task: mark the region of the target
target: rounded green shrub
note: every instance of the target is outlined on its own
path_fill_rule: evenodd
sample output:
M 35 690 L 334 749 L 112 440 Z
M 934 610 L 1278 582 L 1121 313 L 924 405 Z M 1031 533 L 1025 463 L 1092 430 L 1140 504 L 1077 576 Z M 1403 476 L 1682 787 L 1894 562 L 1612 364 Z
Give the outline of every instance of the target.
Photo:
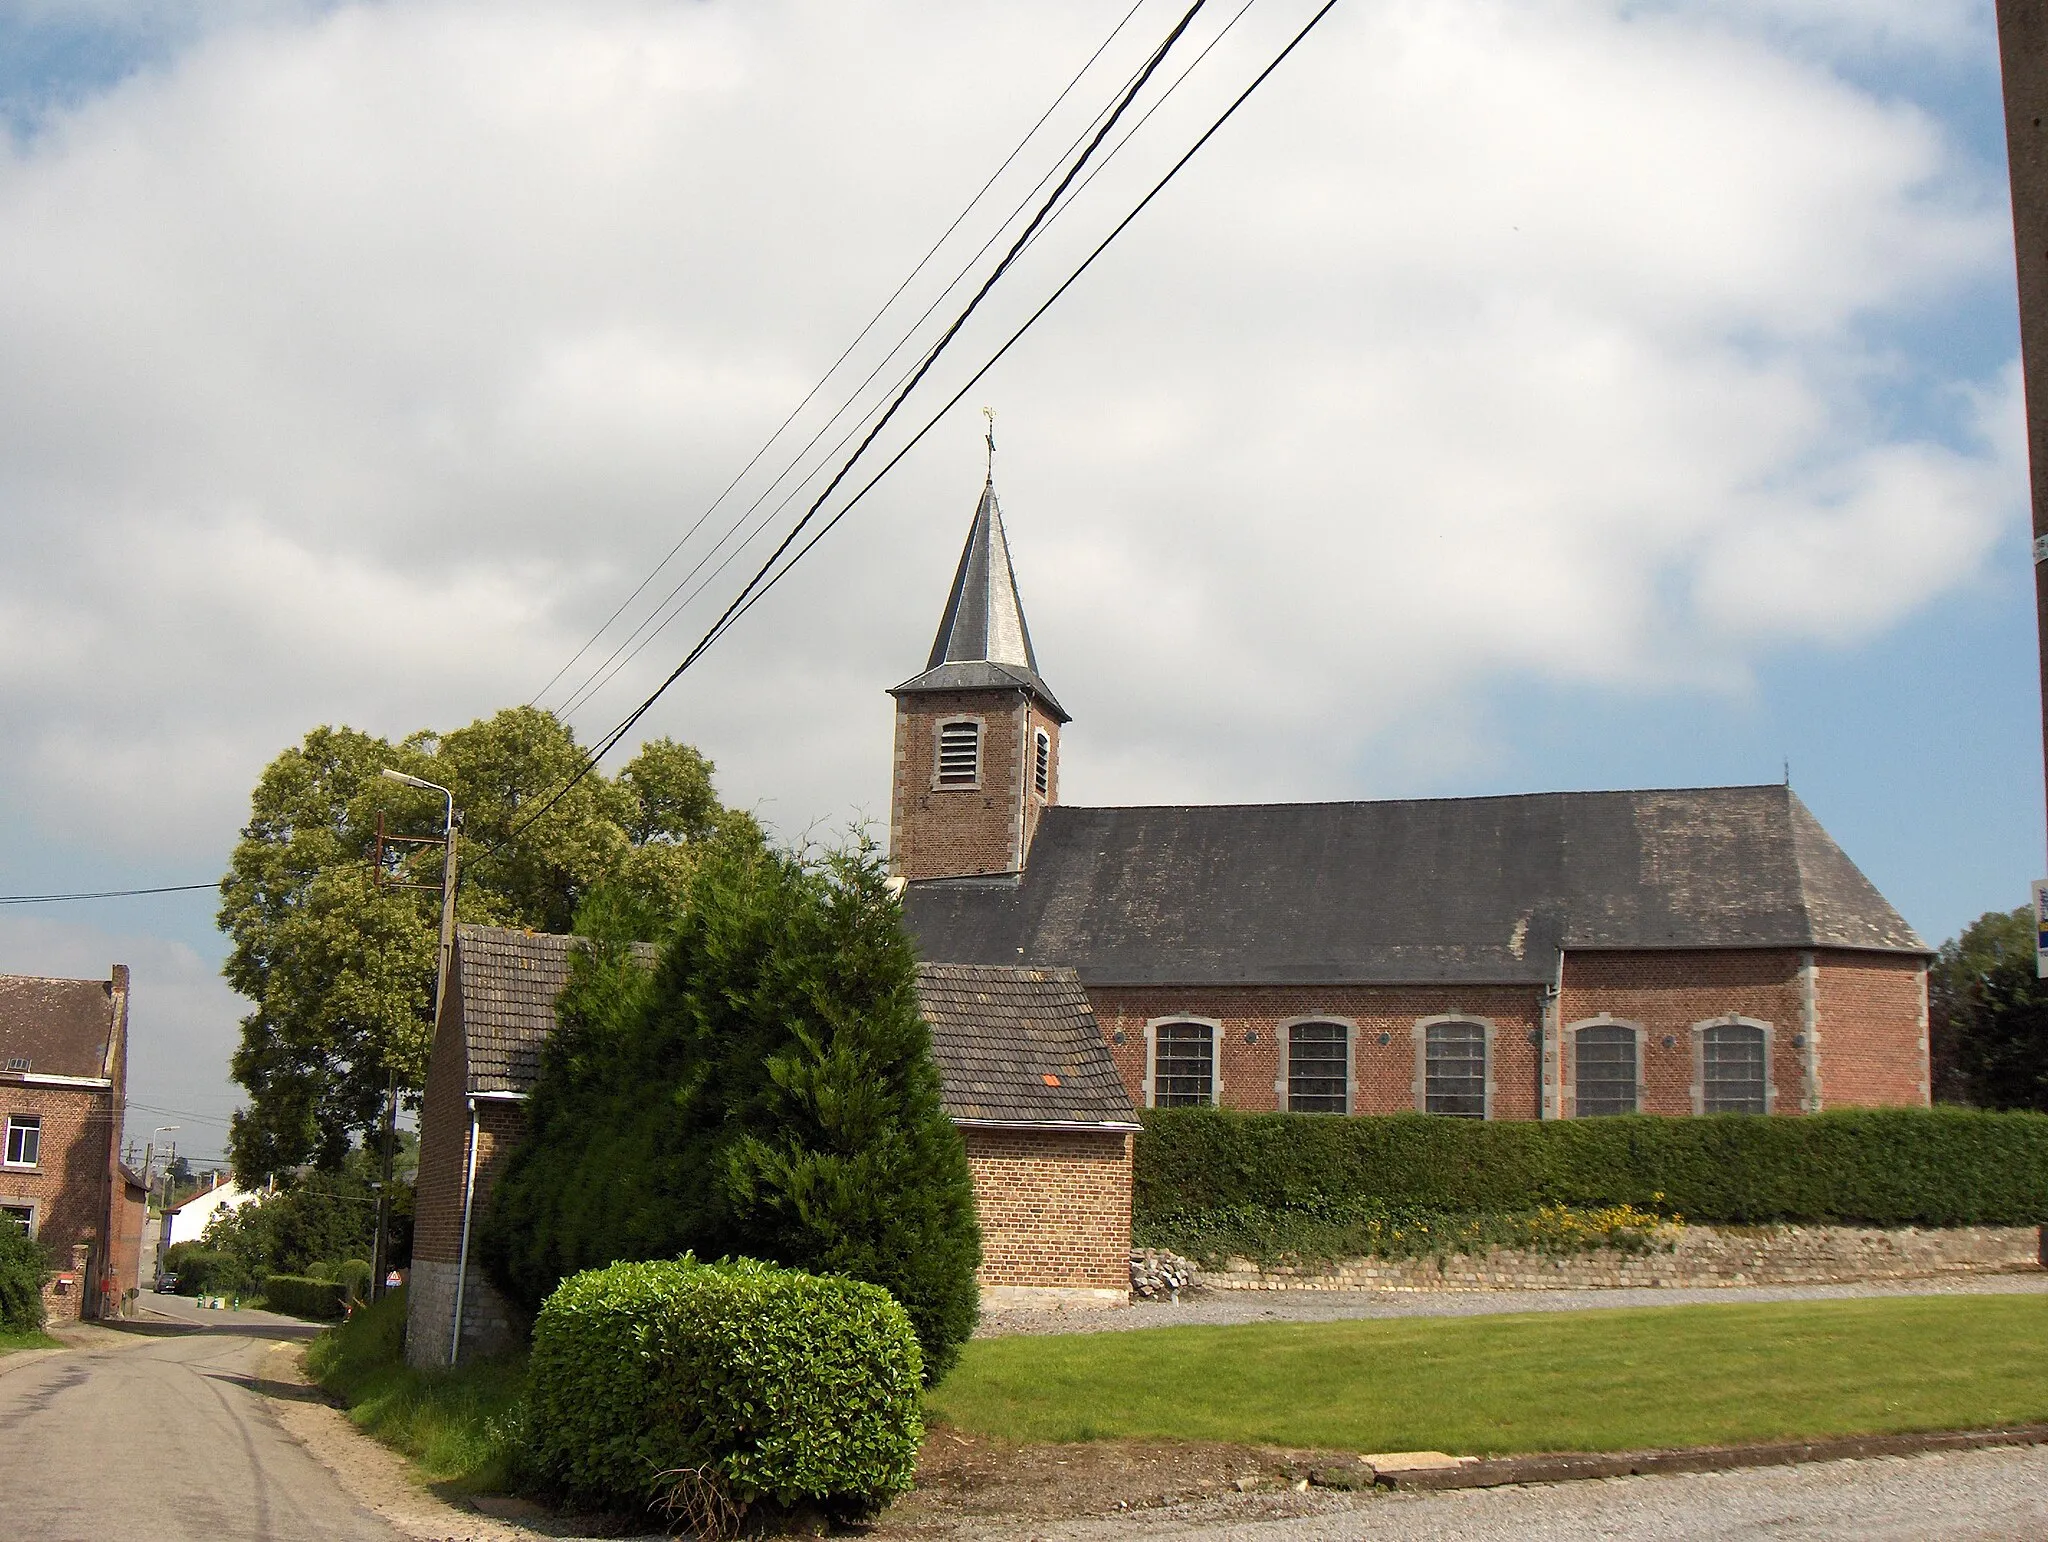
M 263 1291 L 266 1307 L 275 1312 L 317 1320 L 330 1320 L 344 1316 L 345 1289 L 342 1283 L 300 1276 L 272 1275 L 264 1282 Z
M 359 1259 L 347 1259 L 332 1267 L 331 1276 L 343 1289 L 345 1300 L 361 1303 L 369 1299 L 373 1273 L 372 1267 L 367 1261 Z
M 50 1273 L 48 1257 L 41 1245 L 19 1227 L 0 1222 L 0 1330 L 23 1333 L 39 1330 L 45 1321 L 42 1289 Z
M 740 1511 L 763 1504 L 856 1520 L 910 1489 L 922 1433 L 920 1351 L 906 1313 L 884 1289 L 848 1279 L 809 1275 L 748 1260 L 706 1265 L 687 1259 L 620 1264 L 571 1276 L 549 1296 L 533 1328 L 528 1416 L 532 1459 L 541 1482 L 575 1502 L 638 1510 L 671 1496 L 684 1483 Z

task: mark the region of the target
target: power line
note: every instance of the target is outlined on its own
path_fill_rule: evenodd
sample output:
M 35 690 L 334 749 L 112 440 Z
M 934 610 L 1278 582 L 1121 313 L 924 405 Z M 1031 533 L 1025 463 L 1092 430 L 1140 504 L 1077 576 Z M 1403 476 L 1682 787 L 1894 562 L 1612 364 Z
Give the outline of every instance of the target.
M 1326 0 L 1305 25 L 1155 185 L 1054 292 L 941 408 L 782 568 L 718 622 L 677 669 L 636 712 L 625 727 L 642 715 L 676 678 L 778 583 L 974 388 L 1178 174 L 1337 4 L 1337 0 Z
M 1015 161 L 1048 120 L 1121 33 L 1144 4 L 1146 0 L 1135 0 L 1130 8 L 1089 56 L 1061 91 L 942 233 L 813 386 L 728 484 L 639 584 L 576 652 L 535 694 L 528 704 L 534 705 L 587 653 L 683 548 L 702 525 L 733 492 L 789 427 L 818 394 L 846 360 L 868 336 L 959 227 L 982 201 L 989 191 Z M 843 406 L 798 454 L 798 460 L 844 411 Z M 901 348 L 904 342 L 899 342 L 883 362 L 884 366 Z M 787 469 L 769 485 L 769 491 L 788 473 Z M 873 378 L 872 371 L 855 393 L 864 388 Z M 931 314 L 929 307 L 913 328 Z M 573 702 L 564 706 L 565 712 L 573 709 Z M 949 285 L 945 293 L 949 293 L 954 285 Z M 683 583 L 690 581 L 687 574 Z M 956 276 L 954 286 L 960 281 Z
M 866 415 L 851 425 L 814 468 L 799 479 L 764 518 L 680 602 L 676 598 L 830 429 L 852 407 L 856 398 L 906 345 L 941 302 L 954 291 L 1059 168 L 1056 161 L 962 267 L 953 280 L 927 306 L 888 354 L 871 370 L 844 403 L 710 549 L 558 709 L 564 718 L 576 712 L 664 633 L 796 497 L 802 489 L 852 439 Z M 1034 246 L 1135 136 L 1244 17 L 1256 0 L 1246 0 L 1147 110 L 1093 165 L 1086 178 L 1072 188 L 1024 248 Z M 1073 152 L 1101 118 L 1100 114 L 1069 144 L 1060 161 Z M 884 398 L 899 388 L 908 370 L 881 393 Z
M 112 890 L 63 893 L 0 896 L 0 905 L 22 905 L 84 901 L 219 889 L 219 880 L 213 882 Z
M 1195 0 L 1156 49 L 1091 140 L 974 295 L 934 345 L 920 365 L 792 529 L 777 546 L 702 640 L 646 701 L 586 753 L 582 763 L 557 792 L 507 834 L 512 839 L 539 821 L 579 783 L 669 687 L 704 651 L 791 546 L 935 364 L 1027 244 L 1206 3 Z

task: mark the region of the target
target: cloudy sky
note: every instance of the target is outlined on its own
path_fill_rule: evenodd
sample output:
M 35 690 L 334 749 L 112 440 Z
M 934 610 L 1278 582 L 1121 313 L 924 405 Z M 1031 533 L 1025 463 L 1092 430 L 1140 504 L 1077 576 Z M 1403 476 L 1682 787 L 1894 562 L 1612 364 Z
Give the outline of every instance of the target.
M 2042 859 L 2041 773 L 2002 132 L 1990 0 L 1343 0 L 1321 29 L 1008 358 L 645 722 L 712 755 L 725 793 L 787 831 L 885 812 L 891 686 L 921 664 L 981 478 L 980 406 L 998 412 L 998 481 L 1043 672 L 1072 712 L 1063 788 L 1073 803 L 1392 796 L 1774 781 L 1783 776 L 1931 941 L 2024 894 Z M 735 517 L 769 518 L 879 390 L 962 300 L 946 294 L 1184 6 L 1122 0 L 418 0 L 405 4 L 0 0 L 0 894 L 204 881 L 219 875 L 261 764 L 320 722 L 396 735 L 533 699 L 746 465 L 964 208 L 959 227 L 625 618 L 686 576 Z M 0 970 L 89 975 L 135 966 L 135 1130 L 181 1121 L 185 1150 L 219 1152 L 238 1002 L 220 984 L 209 894 L 0 911 Z M 1308 17 L 1313 0 L 1215 0 L 1138 109 L 1214 46 L 1018 264 L 879 444 L 892 451 L 953 392 Z M 744 555 L 571 717 L 592 739 L 664 675 L 752 566 Z M 1103 52 L 978 204 L 968 204 L 1098 47 Z M 539 697 L 564 705 L 610 639 Z M 793 478 L 769 482 L 822 429 Z

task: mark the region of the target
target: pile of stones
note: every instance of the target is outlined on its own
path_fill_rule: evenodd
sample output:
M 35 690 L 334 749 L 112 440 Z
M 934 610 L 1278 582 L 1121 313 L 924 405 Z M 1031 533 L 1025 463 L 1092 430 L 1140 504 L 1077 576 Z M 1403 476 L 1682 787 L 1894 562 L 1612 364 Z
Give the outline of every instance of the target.
M 1182 1290 L 1199 1285 L 1199 1271 L 1193 1262 L 1169 1251 L 1154 1249 L 1133 1249 L 1130 1255 L 1131 1295 L 1142 1300 L 1169 1300 L 1178 1302 Z

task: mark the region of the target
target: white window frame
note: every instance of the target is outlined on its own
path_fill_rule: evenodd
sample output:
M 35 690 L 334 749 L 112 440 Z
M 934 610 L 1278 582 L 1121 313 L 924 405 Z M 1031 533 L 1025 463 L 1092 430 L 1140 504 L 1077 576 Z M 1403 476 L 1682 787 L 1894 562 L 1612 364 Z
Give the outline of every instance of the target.
M 935 726 L 934 733 L 932 773 L 932 791 L 973 792 L 982 789 L 987 747 L 987 725 L 984 717 L 977 715 L 958 715 L 941 719 Z M 972 781 L 945 781 L 941 779 L 946 730 L 963 724 L 972 725 L 975 732 L 975 774 Z
M 1482 1120 L 1493 1119 L 1496 1058 L 1495 1053 L 1496 1024 L 1490 1019 L 1467 1013 L 1453 1011 L 1418 1019 L 1411 1028 L 1414 1050 L 1413 1097 L 1415 1110 L 1427 1114 L 1427 1041 L 1429 1027 L 1453 1022 L 1476 1024 L 1482 1028 L 1484 1049 L 1483 1106 Z M 1443 1114 L 1439 1117 L 1470 1117 Z
M 1636 1073 L 1635 1080 L 1635 1113 L 1643 1112 L 1646 1099 L 1646 1056 L 1647 1034 L 1643 1025 L 1635 1021 L 1615 1018 L 1604 1012 L 1596 1016 L 1576 1021 L 1566 1026 L 1563 1032 L 1567 1047 L 1565 1059 L 1566 1079 L 1562 1095 L 1567 1117 L 1579 1117 L 1577 1103 L 1578 1033 L 1585 1028 L 1626 1028 L 1632 1030 L 1635 1038 Z
M 1691 1028 L 1692 1078 L 1691 1098 L 1693 1114 L 1705 1115 L 1704 1037 L 1707 1030 L 1720 1027 L 1739 1026 L 1760 1029 L 1762 1033 L 1765 1080 L 1765 1116 L 1776 1114 L 1778 1105 L 1775 1059 L 1775 1029 L 1772 1023 L 1733 1012 L 1694 1023 Z
M 1334 1013 L 1304 1013 L 1281 1021 L 1276 1027 L 1279 1069 L 1274 1085 L 1277 1111 L 1290 1112 L 1289 1091 L 1291 1075 L 1291 1031 L 1297 1026 L 1309 1023 L 1326 1023 L 1344 1028 L 1345 1102 L 1343 1113 L 1348 1116 L 1356 1110 L 1356 1063 L 1358 1028 L 1355 1020 Z
M 39 1231 L 40 1207 L 34 1200 L 23 1197 L 0 1194 L 0 1210 L 26 1210 L 28 1214 L 27 1234 L 32 1239 L 36 1237 Z
M 1032 743 L 1033 749 L 1032 779 L 1036 795 L 1042 800 L 1049 800 L 1052 777 L 1052 742 L 1050 733 L 1042 727 L 1034 730 Z
M 1144 1107 L 1155 1107 L 1155 1077 L 1158 1028 L 1165 1025 L 1192 1024 L 1209 1027 L 1211 1033 L 1212 1075 L 1210 1106 L 1220 1106 L 1223 1078 L 1221 1047 L 1224 1041 L 1224 1025 L 1218 1020 L 1191 1014 L 1170 1014 L 1148 1020 L 1144 1028 L 1145 1050 L 1145 1069 L 1142 1082 Z
M 42 1130 L 42 1119 L 40 1115 L 8 1115 L 4 1121 L 4 1130 L 0 1130 L 0 1167 L 20 1171 L 40 1170 L 40 1149 Z M 27 1129 L 31 1127 L 35 1130 L 36 1155 L 33 1161 L 14 1161 L 8 1154 L 14 1149 L 14 1133 L 17 1128 Z

